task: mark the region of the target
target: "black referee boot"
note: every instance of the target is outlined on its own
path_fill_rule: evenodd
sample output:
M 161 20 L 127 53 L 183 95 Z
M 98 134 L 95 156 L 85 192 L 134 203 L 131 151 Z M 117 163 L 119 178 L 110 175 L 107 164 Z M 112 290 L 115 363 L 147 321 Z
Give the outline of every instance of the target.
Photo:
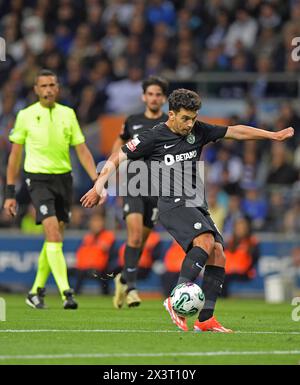
M 27 305 L 33 308 L 40 309 L 45 309 L 46 307 L 44 302 L 45 292 L 46 291 L 45 288 L 37 288 L 37 293 L 29 293 L 25 301 Z
M 74 293 L 73 289 L 67 289 L 69 290 L 65 290 L 63 293 L 65 296 L 65 300 L 63 305 L 64 309 L 76 309 L 78 308 L 78 304 L 77 303 L 74 299 L 73 295 Z

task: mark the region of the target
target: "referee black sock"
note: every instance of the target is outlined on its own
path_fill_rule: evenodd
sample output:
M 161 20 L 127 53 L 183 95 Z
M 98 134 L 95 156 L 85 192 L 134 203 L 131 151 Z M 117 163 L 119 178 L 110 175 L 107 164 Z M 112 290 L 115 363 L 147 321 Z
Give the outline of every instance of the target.
M 208 258 L 208 255 L 205 250 L 200 247 L 195 246 L 187 253 L 183 262 L 182 265 L 177 285 L 186 282 L 194 282 L 205 265 Z
M 129 246 L 126 244 L 124 257 L 125 261 L 123 270 L 121 278 L 121 281 L 125 281 L 128 287 L 128 291 L 135 288 L 136 286 L 137 277 L 138 263 L 141 254 L 141 250 L 140 248 L 136 248 Z
M 199 321 L 202 322 L 212 317 L 214 312 L 216 302 L 218 297 L 222 291 L 222 286 L 224 282 L 225 276 L 225 270 L 223 267 L 208 265 L 205 268 L 204 276 L 202 286 L 202 290 L 205 296 L 205 302 L 204 306 L 199 315 Z

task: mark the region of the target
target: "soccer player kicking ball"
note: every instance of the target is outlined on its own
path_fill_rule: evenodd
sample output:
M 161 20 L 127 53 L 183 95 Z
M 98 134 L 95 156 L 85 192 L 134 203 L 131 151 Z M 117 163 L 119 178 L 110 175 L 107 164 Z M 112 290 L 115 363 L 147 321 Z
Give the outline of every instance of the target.
M 226 332 L 233 332 L 220 324 L 214 316 L 215 305 L 218 297 L 221 292 L 225 274 L 225 258 L 223 248 L 223 239 L 210 216 L 204 192 L 199 181 L 198 163 L 203 146 L 222 138 L 239 140 L 268 139 L 280 141 L 286 140 L 294 135 L 294 129 L 290 127 L 277 132 L 272 132 L 243 125 L 225 126 L 210 125 L 197 120 L 197 113 L 201 106 L 201 99 L 195 92 L 184 89 L 177 89 L 171 93 L 168 99 L 169 105 L 169 118 L 167 122 L 160 124 L 139 136 L 138 140 L 134 140 L 121 148 L 120 152 L 111 155 L 99 176 L 93 188 L 86 193 L 81 199 L 82 205 L 86 207 L 92 207 L 103 202 L 105 198 L 104 184 L 120 163 L 127 159 L 136 159 L 143 158 L 158 162 L 163 170 L 173 166 L 174 172 L 169 174 L 173 176 L 170 184 L 169 195 L 165 196 L 159 169 L 155 166 L 151 175 L 153 183 L 159 186 L 159 197 L 158 201 L 159 215 L 159 220 L 186 252 L 186 255 L 181 268 L 178 284 L 190 281 L 195 281 L 201 271 L 205 266 L 202 288 L 205 298 L 205 304 L 194 324 L 194 330 L 199 331 Z M 173 322 L 183 331 L 188 331 L 186 319 L 177 315 L 171 307 L 170 297 L 163 303 Z M 183 183 L 185 177 L 193 183 Z M 196 184 L 196 198 L 191 200 L 195 196 L 194 184 Z
M 123 305 L 125 301 L 129 307 L 140 306 L 141 300 L 136 287 L 137 283 L 137 273 L 139 260 L 148 237 L 157 219 L 157 197 L 145 196 L 132 196 L 129 194 L 123 198 L 123 210 L 127 228 L 127 239 L 124 258 L 124 268 L 115 278 L 115 293 L 113 299 L 113 304 L 115 308 L 120 309 Z M 120 136 L 115 141 L 112 152 L 119 152 L 121 146 L 130 140 L 137 138 L 144 132 L 151 129 L 159 123 L 167 121 L 168 117 L 162 110 L 162 107 L 166 101 L 166 96 L 168 83 L 159 77 L 151 76 L 143 81 L 142 86 L 143 91 L 142 98 L 146 108 L 144 113 L 131 115 L 126 120 Z M 135 173 L 128 173 L 127 178 L 127 189 L 131 180 L 135 177 Z
M 15 186 L 21 165 L 23 148 L 25 145 L 25 158 L 24 167 L 26 182 L 36 213 L 36 224 L 42 223 L 45 235 L 45 241 L 39 257 L 36 277 L 33 285 L 26 299 L 26 303 L 33 308 L 44 309 L 45 284 L 51 271 L 61 294 L 64 309 L 75 309 L 79 306 L 73 297 L 73 291 L 68 284 L 67 268 L 62 249 L 64 223 L 69 222 L 72 194 L 72 187 L 71 164 L 69 150 L 70 146 L 74 146 L 80 162 L 92 180 L 96 180 L 97 175 L 93 158 L 86 145 L 74 111 L 70 108 L 56 103 L 59 91 L 57 76 L 49 70 L 43 70 L 37 75 L 34 90 L 40 100 L 18 113 L 14 127 L 9 136 L 12 146 L 8 161 L 7 172 L 7 182 L 4 207 L 11 216 L 16 216 L 16 199 Z

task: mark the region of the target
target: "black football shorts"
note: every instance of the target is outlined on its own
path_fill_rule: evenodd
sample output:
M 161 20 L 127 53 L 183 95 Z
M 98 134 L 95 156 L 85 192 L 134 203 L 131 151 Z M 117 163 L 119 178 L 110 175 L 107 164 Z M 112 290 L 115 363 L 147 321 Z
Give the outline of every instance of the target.
M 135 197 L 129 196 L 125 196 L 127 197 L 123 197 L 123 212 L 124 220 L 130 214 L 135 213 L 139 213 L 143 215 L 143 223 L 145 227 L 152 229 L 157 222 L 158 218 L 157 197 L 149 197 L 139 196 Z
M 63 174 L 41 174 L 25 173 L 25 181 L 31 197 L 31 199 L 36 211 L 36 223 L 41 224 L 44 219 L 52 216 L 56 216 L 58 220 L 68 223 L 70 219 L 70 214 L 72 199 L 72 176 L 70 172 Z
M 196 207 L 187 207 L 184 205 L 178 205 L 180 206 L 175 206 L 171 209 L 159 213 L 159 221 L 182 247 L 187 253 L 192 246 L 193 239 L 199 235 L 208 232 L 213 234 L 215 241 L 221 243 L 224 249 L 224 240 L 208 212 Z

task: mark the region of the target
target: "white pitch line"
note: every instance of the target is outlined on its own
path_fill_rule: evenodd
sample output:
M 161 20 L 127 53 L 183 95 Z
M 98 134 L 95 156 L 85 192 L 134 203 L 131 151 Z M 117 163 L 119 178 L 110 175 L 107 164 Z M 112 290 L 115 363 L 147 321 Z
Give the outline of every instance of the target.
M 129 330 L 123 329 L 93 329 L 89 330 L 87 329 L 80 330 L 82 329 L 38 329 L 34 330 L 20 329 L 9 329 L 5 330 L 0 330 L 0 333 L 43 333 L 47 332 L 51 333 L 68 333 L 66 332 L 75 333 L 129 333 L 180 333 L 180 330 L 137 330 L 127 329 Z
M 149 330 L 135 329 L 137 330 L 129 329 L 32 329 L 0 329 L 0 333 L 184 333 L 179 330 Z M 229 335 L 242 334 L 254 334 L 277 335 L 300 335 L 300 330 L 299 332 L 293 331 L 286 331 L 281 332 L 277 331 L 236 331 Z M 202 333 L 196 332 L 200 334 Z
M 234 334 L 238 333 L 239 334 L 263 334 L 280 335 L 280 334 L 284 335 L 288 334 L 289 335 L 300 335 L 300 332 L 288 332 L 290 331 L 285 332 L 267 331 L 235 331 Z
M 217 356 L 229 356 L 242 355 L 246 356 L 250 355 L 300 355 L 300 350 L 284 351 L 276 350 L 274 351 L 237 351 L 195 352 L 171 352 L 149 353 L 108 353 L 74 354 L 63 354 L 49 355 L 45 354 L 31 355 L 0 355 L 0 360 L 21 359 L 27 360 L 32 359 L 42 359 L 85 358 L 112 358 L 123 357 L 127 358 L 134 357 L 172 357 L 185 356 L 190 357 L 194 356 L 198 357 Z

